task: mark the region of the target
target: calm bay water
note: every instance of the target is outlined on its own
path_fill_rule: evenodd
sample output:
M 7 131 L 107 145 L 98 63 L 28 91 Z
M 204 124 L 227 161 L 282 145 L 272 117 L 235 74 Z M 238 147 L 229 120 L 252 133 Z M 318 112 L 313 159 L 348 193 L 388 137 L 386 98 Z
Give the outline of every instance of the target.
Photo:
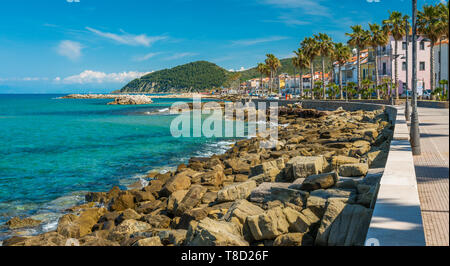
M 63 95 L 0 95 L 0 240 L 12 235 L 3 224 L 13 216 L 29 216 L 45 221 L 41 227 L 20 233 L 30 234 L 54 229 L 58 218 L 66 208 L 82 202 L 84 191 L 106 191 L 116 184 L 123 189 L 135 182 L 147 172 L 153 170 L 162 170 L 186 162 L 191 156 L 208 156 L 226 151 L 233 139 L 173 138 L 170 132 L 170 123 L 174 117 L 160 111 L 169 107 L 172 103 L 182 99 L 156 99 L 154 104 L 146 106 L 109 106 L 105 104 L 112 100 L 62 100 L 54 99 Z

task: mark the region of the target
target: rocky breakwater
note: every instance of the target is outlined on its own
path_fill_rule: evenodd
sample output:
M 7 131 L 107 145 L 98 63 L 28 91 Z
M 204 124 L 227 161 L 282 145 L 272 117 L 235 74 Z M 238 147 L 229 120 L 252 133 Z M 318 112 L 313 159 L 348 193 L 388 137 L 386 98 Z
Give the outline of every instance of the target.
M 93 192 L 86 195 L 87 204 L 74 208 L 72 213 L 64 215 L 60 220 L 56 231 L 33 237 L 13 237 L 3 242 L 6 246 L 53 245 L 63 245 L 68 242 L 88 246 L 249 246 L 348 246 L 363 245 L 372 212 L 374 202 L 393 133 L 393 127 L 384 111 L 364 112 L 347 112 L 339 109 L 332 112 L 321 112 L 296 108 L 280 108 L 280 124 L 289 124 L 279 128 L 279 144 L 272 149 L 261 148 L 259 137 L 238 142 L 224 154 L 205 158 L 191 158 L 187 165 L 179 165 L 176 171 L 165 173 L 149 173 L 150 183 L 145 188 L 122 191 L 116 187 L 107 192 Z
M 60 98 L 63 99 L 114 99 L 114 101 L 107 104 L 110 105 L 144 105 L 153 103 L 152 98 L 148 96 L 144 95 L 123 95 L 117 94 L 119 95 L 111 94 L 74 94 L 66 96 Z

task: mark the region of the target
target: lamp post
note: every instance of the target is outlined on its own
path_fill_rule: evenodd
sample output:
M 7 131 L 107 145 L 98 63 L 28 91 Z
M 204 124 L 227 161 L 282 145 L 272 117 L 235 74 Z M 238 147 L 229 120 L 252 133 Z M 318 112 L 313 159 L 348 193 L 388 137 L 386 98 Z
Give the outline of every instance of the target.
M 413 102 L 411 120 L 410 135 L 410 139 L 412 150 L 413 155 L 420 155 L 421 153 L 420 136 L 418 115 L 417 108 L 417 23 L 416 25 L 417 17 L 417 0 L 412 0 L 412 43 L 413 41 L 412 50 L 412 79 L 413 85 L 412 83 L 413 95 Z
M 406 60 L 406 100 L 405 113 L 406 121 L 410 121 L 410 116 L 409 95 L 408 90 L 409 92 L 409 65 L 408 54 L 409 56 L 408 50 L 409 52 L 409 28 L 408 21 L 406 18 L 405 22 L 406 30 L 406 52 L 405 56 Z

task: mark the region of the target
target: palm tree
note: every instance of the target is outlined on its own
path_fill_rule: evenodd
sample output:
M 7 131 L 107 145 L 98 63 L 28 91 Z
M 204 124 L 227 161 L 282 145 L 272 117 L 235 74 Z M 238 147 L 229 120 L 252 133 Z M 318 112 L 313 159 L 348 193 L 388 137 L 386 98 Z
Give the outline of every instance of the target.
M 361 25 L 358 25 L 354 26 L 350 26 L 353 31 L 352 33 L 346 33 L 346 35 L 350 37 L 348 44 L 355 47 L 357 51 L 357 79 L 358 85 L 357 83 L 358 91 L 359 91 L 361 87 L 361 70 L 360 65 L 361 67 L 360 56 L 361 50 L 365 49 L 367 46 L 368 41 L 369 33 L 368 31 L 363 29 Z M 359 94 L 359 98 L 361 98 L 361 94 Z
M 267 58 L 265 62 L 269 69 L 270 69 L 270 73 L 271 79 L 270 77 L 271 82 L 270 89 L 270 93 L 272 93 L 272 86 L 273 78 L 274 78 L 276 74 L 278 69 L 281 67 L 281 63 L 279 59 L 272 54 L 266 54 Z M 279 80 L 278 83 L 279 85 Z
M 430 5 L 426 5 L 423 7 L 423 11 L 419 11 L 417 17 L 417 31 L 419 32 L 429 39 L 431 43 L 430 56 L 430 88 L 433 92 L 435 88 L 434 65 L 435 58 L 434 55 L 434 46 L 439 40 L 443 33 L 442 31 L 440 18 L 439 13 L 440 13 L 438 8 L 434 6 Z
M 447 5 L 440 3 L 437 7 L 439 11 L 440 21 L 440 26 L 443 32 L 444 38 L 449 39 L 449 1 L 447 1 Z
M 323 84 L 322 82 L 323 92 L 323 99 L 326 99 L 325 78 L 325 57 L 328 57 L 332 55 L 333 49 L 333 45 L 334 47 L 332 40 L 328 35 L 323 33 L 319 33 L 318 35 L 314 35 L 314 37 L 317 42 L 317 49 L 322 61 L 322 78 Z
M 341 43 L 336 43 L 334 46 L 333 59 L 337 61 L 339 70 L 339 81 L 340 99 L 344 99 L 343 93 L 342 74 L 342 66 L 350 59 L 352 55 L 350 47 Z
M 379 25 L 375 23 L 373 24 L 369 24 L 371 34 L 369 38 L 369 44 L 372 48 L 374 50 L 375 56 L 375 82 L 377 90 L 377 99 L 380 99 L 380 92 L 378 88 L 380 84 L 379 79 L 378 58 L 378 47 L 382 46 L 386 46 L 389 42 L 389 37 L 386 31 L 383 30 L 380 25 Z
M 409 17 L 397 11 L 392 11 L 394 12 L 390 12 L 389 11 L 390 15 L 389 19 L 383 21 L 383 30 L 388 33 L 392 35 L 395 41 L 394 48 L 394 60 L 395 80 L 394 84 L 396 91 L 396 98 L 399 99 L 398 78 L 398 41 L 402 41 L 404 36 L 409 33 L 406 32 L 406 28 L 408 21 Z
M 267 65 L 263 63 L 259 63 L 257 67 L 257 70 L 260 74 L 260 90 L 263 91 L 263 76 L 267 74 L 268 70 L 268 69 Z
M 310 63 L 304 52 L 300 47 L 297 51 L 294 51 L 295 55 L 296 55 L 295 59 L 295 63 L 294 66 L 298 68 L 299 68 L 299 73 L 300 77 L 299 84 L 300 94 L 302 98 L 304 94 L 303 77 L 303 71 L 304 69 L 309 67 L 310 65 Z
M 314 59 L 318 54 L 318 50 L 317 43 L 314 38 L 308 37 L 301 42 L 302 51 L 303 50 L 305 55 L 308 59 L 311 73 L 311 91 L 312 99 L 314 99 L 314 95 L 313 91 L 314 87 Z
M 373 84 L 373 81 L 369 79 L 366 79 L 362 81 L 363 93 L 365 94 L 366 98 L 367 96 L 371 98 L 372 89 L 371 91 L 370 89 Z

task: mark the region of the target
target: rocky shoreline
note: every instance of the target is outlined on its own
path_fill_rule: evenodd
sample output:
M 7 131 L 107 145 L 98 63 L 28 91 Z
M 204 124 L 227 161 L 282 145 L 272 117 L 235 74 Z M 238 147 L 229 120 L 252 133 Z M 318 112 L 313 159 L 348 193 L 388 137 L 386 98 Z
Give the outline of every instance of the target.
M 110 105 L 144 105 L 153 103 L 152 99 L 150 96 L 142 95 L 131 95 L 109 94 L 71 94 L 73 95 L 69 95 L 62 97 L 58 98 L 61 99 L 114 99 L 114 101 L 107 104 Z
M 4 241 L 3 246 L 63 246 L 69 243 L 85 246 L 310 246 L 363 246 L 393 133 L 393 129 L 384 110 L 347 112 L 341 109 L 330 112 L 321 112 L 292 106 L 279 109 L 279 124 L 288 125 L 279 129 L 279 144 L 273 149 L 260 148 L 261 137 L 239 141 L 223 155 L 217 155 L 207 158 L 191 158 L 187 165 L 179 165 L 176 171 L 164 173 L 149 173 L 147 177 L 150 181 L 147 187 L 122 191 L 116 186 L 108 192 L 91 192 L 86 195 L 86 204 L 71 208 L 70 213 L 60 218 L 56 231 L 29 237 L 16 236 Z M 8 226 L 17 228 L 36 225 L 38 221 L 16 219 L 9 222 Z

